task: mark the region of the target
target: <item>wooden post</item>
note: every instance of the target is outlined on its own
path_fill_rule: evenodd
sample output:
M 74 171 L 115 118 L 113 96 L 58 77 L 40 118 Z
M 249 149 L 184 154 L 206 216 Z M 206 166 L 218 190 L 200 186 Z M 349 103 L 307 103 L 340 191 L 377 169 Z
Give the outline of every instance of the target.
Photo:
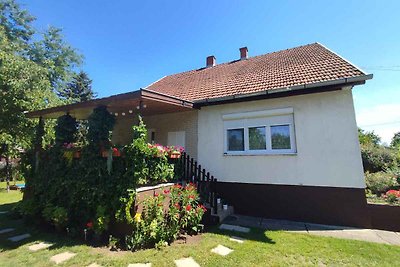
M 214 186 L 213 186 L 214 188 L 213 193 L 214 197 L 213 198 L 215 207 L 214 209 L 214 213 L 216 214 L 218 213 L 217 200 L 216 188 L 217 184 L 217 179 L 214 179 Z

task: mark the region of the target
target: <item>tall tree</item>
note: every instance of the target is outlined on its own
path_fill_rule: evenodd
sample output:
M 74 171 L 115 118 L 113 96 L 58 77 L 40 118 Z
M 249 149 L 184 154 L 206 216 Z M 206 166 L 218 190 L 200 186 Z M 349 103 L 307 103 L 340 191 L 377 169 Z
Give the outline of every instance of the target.
M 3 28 L 4 34 L 8 39 L 11 43 L 17 43 L 22 46 L 26 49 L 28 48 L 28 43 L 31 39 L 35 32 L 32 26 L 32 22 L 36 19 L 26 10 L 23 10 L 18 3 L 14 0 L 0 0 L 0 22 Z
M 54 91 L 58 94 L 64 89 L 68 82 L 73 77 L 75 68 L 79 67 L 82 62 L 82 56 L 63 39 L 62 31 L 61 29 L 50 26 L 47 31 L 43 35 L 43 39 L 36 41 L 32 44 L 32 48 L 29 52 L 30 59 L 42 66 L 48 70 L 48 77 Z
M 0 26 L 0 101 L 0 143 L 7 143 L 9 148 L 7 153 L 11 155 L 17 154 L 20 149 L 25 149 L 29 147 L 34 133 L 34 121 L 25 117 L 24 112 L 47 107 L 50 103 L 55 104 L 59 101 L 56 95 L 52 92 L 48 78 L 46 69 L 20 55 L 20 51 L 17 46 L 8 40 L 7 35 L 3 27 Z
M 89 100 L 95 97 L 96 95 L 92 89 L 92 81 L 84 71 L 81 71 L 75 75 L 72 79 L 72 81 L 67 84 L 65 88 L 60 91 L 59 96 L 64 99 L 65 99 L 69 102 L 73 102 L 73 103 L 85 101 Z

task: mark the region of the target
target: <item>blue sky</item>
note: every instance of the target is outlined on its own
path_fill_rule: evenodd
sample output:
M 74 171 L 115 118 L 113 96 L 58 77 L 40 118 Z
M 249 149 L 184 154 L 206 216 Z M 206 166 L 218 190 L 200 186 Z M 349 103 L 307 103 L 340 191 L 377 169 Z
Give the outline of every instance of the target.
M 126 1 L 60 0 L 56 1 L 44 0 L 20 0 L 24 7 L 37 17 L 36 26 L 43 31 L 49 24 L 62 28 L 67 40 L 85 56 L 85 63 L 82 69 L 88 72 L 93 81 L 94 89 L 102 96 L 136 90 L 149 84 L 166 75 L 205 66 L 206 55 L 215 55 L 218 63 L 230 61 L 239 57 L 238 47 L 248 46 L 250 56 L 257 55 L 310 43 L 320 42 L 366 71 L 374 74 L 374 79 L 363 86 L 358 86 L 353 90 L 358 124 L 365 129 L 374 131 L 381 135 L 384 141 L 389 142 L 393 132 L 400 131 L 400 21 L 400 0 L 372 1 L 236 1 L 232 0 L 222 1 Z

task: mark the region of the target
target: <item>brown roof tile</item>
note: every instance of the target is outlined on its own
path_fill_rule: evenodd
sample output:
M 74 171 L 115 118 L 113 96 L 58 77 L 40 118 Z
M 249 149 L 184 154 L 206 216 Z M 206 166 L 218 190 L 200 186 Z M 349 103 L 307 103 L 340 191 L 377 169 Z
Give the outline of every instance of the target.
M 177 97 L 185 100 L 194 101 L 243 94 L 252 93 L 267 90 L 334 80 L 365 75 L 361 70 L 320 44 L 316 43 L 302 46 L 253 57 L 243 60 L 238 60 L 217 65 L 213 67 L 199 69 L 167 76 L 148 86 L 147 89 Z

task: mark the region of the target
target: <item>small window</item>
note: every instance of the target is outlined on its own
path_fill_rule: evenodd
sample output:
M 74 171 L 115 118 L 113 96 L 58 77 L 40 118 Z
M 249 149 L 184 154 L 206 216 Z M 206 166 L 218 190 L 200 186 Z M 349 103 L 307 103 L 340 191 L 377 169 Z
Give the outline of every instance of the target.
M 289 125 L 278 125 L 274 126 L 271 126 L 271 145 L 272 149 L 276 150 L 285 149 L 291 149 L 290 130 L 290 129 Z
M 266 131 L 265 127 L 250 127 L 248 128 L 249 134 L 249 149 L 252 150 L 265 150 L 266 148 Z
M 231 151 L 244 151 L 244 129 L 229 129 L 231 130 L 227 130 L 228 144 L 228 150 Z

